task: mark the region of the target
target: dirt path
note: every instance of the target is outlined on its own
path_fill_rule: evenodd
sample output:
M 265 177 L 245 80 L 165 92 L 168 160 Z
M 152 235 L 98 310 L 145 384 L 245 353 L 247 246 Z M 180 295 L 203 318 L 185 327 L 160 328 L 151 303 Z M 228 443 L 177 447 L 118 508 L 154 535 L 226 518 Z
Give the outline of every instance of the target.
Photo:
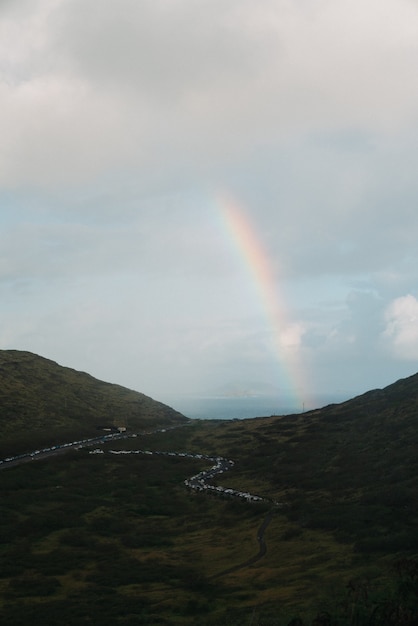
M 244 568 L 249 567 L 264 557 L 267 552 L 267 546 L 265 540 L 265 532 L 273 517 L 274 513 L 273 511 L 270 511 L 264 519 L 257 531 L 257 539 L 259 546 L 259 550 L 257 554 L 243 562 L 216 574 L 211 577 L 213 579 L 229 574 Z

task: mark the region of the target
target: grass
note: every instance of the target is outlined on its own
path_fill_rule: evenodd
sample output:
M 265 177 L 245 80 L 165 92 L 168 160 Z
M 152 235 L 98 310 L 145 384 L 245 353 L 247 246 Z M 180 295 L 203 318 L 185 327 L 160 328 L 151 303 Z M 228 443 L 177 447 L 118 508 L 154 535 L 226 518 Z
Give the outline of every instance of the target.
M 111 425 L 128 427 L 132 430 L 155 426 L 157 424 L 165 425 L 185 422 L 186 418 L 171 408 L 141 393 L 116 385 L 100 381 L 85 373 L 64 367 L 31 353 L 12 350 L 1 350 L 0 355 L 0 373 L 2 383 L 0 389 L 0 425 L 2 436 L 0 443 L 0 457 L 6 457 L 12 450 L 17 453 L 78 438 L 93 436 L 97 434 L 97 427 Z
M 11 606 L 15 606 L 16 624 L 34 603 L 43 607 L 45 619 L 51 620 L 56 603 L 63 602 L 70 613 L 74 610 L 87 618 L 87 599 L 91 596 L 139 599 L 146 600 L 146 619 L 176 624 L 190 624 L 223 618 L 233 609 L 237 612 L 257 606 L 273 611 L 285 606 L 289 612 L 303 607 L 308 612 L 327 600 L 325 591 L 340 587 L 340 594 L 348 576 L 360 576 L 366 564 L 352 564 L 352 546 L 338 543 L 332 534 L 300 527 L 280 511 L 274 516 L 267 533 L 268 552 L 265 558 L 255 565 L 218 578 L 212 577 L 235 564 L 239 564 L 257 552 L 256 532 L 264 515 L 263 511 L 245 504 L 187 492 L 181 480 L 195 472 L 200 463 L 183 458 L 95 455 L 82 451 L 62 458 L 31 464 L 30 470 L 25 466 L 2 472 L 4 510 L 14 510 L 14 532 L 5 546 L 2 577 L 3 615 L 14 623 L 10 615 Z M 187 430 L 192 439 L 212 429 L 211 425 L 202 424 L 200 433 L 198 428 Z M 30 603 L 17 610 L 16 601 Z M 114 611 L 119 611 L 119 601 L 115 600 Z M 151 436 L 144 447 L 151 447 Z M 208 434 L 208 449 L 213 444 Z M 116 615 L 108 605 L 108 614 Z
M 201 624 L 205 626 L 241 624 L 287 624 L 292 616 L 300 615 L 308 625 L 321 610 L 336 616 L 338 625 L 369 623 L 374 610 L 382 622 L 392 605 L 412 616 L 406 626 L 416 623 L 418 590 L 414 570 L 418 553 L 416 526 L 418 522 L 416 432 L 417 382 L 413 379 L 393 387 L 350 402 L 301 415 L 230 422 L 192 421 L 184 428 L 112 443 L 107 447 L 134 448 L 221 455 L 236 461 L 233 469 L 217 477 L 217 483 L 256 493 L 279 502 L 266 533 L 267 554 L 251 566 L 218 575 L 258 553 L 257 530 L 271 505 L 246 503 L 188 491 L 182 481 L 208 466 L 208 461 L 155 455 L 91 455 L 85 450 L 1 471 L 2 499 L 0 521 L 0 621 L 12 625 L 37 623 L 66 624 Z

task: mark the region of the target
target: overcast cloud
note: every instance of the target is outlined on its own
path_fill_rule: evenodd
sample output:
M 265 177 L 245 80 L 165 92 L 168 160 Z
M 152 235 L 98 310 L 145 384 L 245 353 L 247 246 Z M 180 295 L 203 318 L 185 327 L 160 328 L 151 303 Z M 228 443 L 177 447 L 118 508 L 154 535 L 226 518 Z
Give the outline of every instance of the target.
M 270 385 L 290 394 L 288 362 L 297 357 L 308 388 L 300 394 L 338 393 L 343 398 L 391 383 L 418 370 L 418 176 L 418 4 L 412 0 L 147 0 L 41 0 L 1 1 L 0 6 L 0 295 L 0 348 L 29 350 L 111 382 L 116 382 L 164 400 L 190 392 L 206 393 L 238 384 L 243 390 Z M 277 350 L 269 320 L 248 266 L 226 231 L 218 202 L 222 193 L 230 195 L 251 225 L 273 273 L 277 302 L 283 310 Z

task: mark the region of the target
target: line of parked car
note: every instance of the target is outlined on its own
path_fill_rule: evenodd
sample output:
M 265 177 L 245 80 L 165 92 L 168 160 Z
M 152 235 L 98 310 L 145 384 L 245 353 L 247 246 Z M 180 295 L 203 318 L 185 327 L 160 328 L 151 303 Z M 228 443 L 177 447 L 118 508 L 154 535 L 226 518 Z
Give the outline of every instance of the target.
M 104 435 L 99 437 L 84 439 L 76 441 L 59 444 L 43 448 L 30 452 L 7 457 L 0 460 L 0 465 L 9 463 L 15 461 L 38 457 L 36 456 L 46 454 L 59 450 L 71 447 L 76 448 L 95 444 L 93 443 L 107 442 L 109 439 L 120 438 L 120 436 L 110 434 L 112 435 Z
M 239 498 L 249 502 L 262 502 L 265 498 L 242 491 L 209 484 L 208 481 L 212 480 L 217 474 L 222 474 L 234 466 L 234 461 L 219 456 L 213 457 L 208 455 L 180 452 L 174 452 L 143 450 L 110 450 L 109 453 L 117 455 L 137 454 L 170 456 L 175 457 L 184 457 L 208 461 L 215 465 L 185 480 L 184 483 L 187 487 L 196 491 L 205 491 L 225 496 Z M 112 433 L 90 438 L 59 444 L 33 451 L 0 459 L 0 466 L 28 460 L 51 455 L 61 450 L 70 448 L 79 449 L 103 443 L 109 443 L 110 441 L 137 437 L 138 435 L 147 435 L 174 429 L 180 427 L 176 425 L 135 433 Z M 105 452 L 100 448 L 96 448 L 88 454 L 102 454 Z
M 265 500 L 262 497 L 243 491 L 208 484 L 208 481 L 213 479 L 216 475 L 221 474 L 230 469 L 234 466 L 234 461 L 218 456 L 214 457 L 202 454 L 198 454 L 179 452 L 153 451 L 148 450 L 110 450 L 109 453 L 116 455 L 142 454 L 149 455 L 161 455 L 175 457 L 183 457 L 201 460 L 206 460 L 215 464 L 208 469 L 200 472 L 192 477 L 185 480 L 184 483 L 187 487 L 196 491 L 206 491 L 230 497 L 234 497 L 242 499 L 248 502 L 260 502 Z M 89 454 L 100 454 L 104 451 L 100 449 L 91 450 Z
M 138 436 L 137 433 L 117 432 L 113 432 L 111 433 L 102 435 L 91 438 L 87 438 L 80 440 L 59 444 L 29 452 L 7 457 L 3 459 L 0 459 L 0 466 L 6 464 L 19 461 L 34 459 L 40 455 L 47 455 L 60 450 L 73 447 L 73 448 L 78 449 L 115 440 L 125 439 Z M 142 435 L 154 434 L 158 432 L 164 432 L 179 427 L 179 425 L 161 427 L 149 431 L 145 431 L 138 434 Z

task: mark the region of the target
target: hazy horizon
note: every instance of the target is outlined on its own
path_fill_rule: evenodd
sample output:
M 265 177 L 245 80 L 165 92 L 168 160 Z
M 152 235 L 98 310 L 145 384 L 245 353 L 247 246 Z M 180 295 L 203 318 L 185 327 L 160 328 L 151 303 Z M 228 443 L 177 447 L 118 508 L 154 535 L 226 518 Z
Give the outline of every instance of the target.
M 332 394 L 319 396 L 313 399 L 309 405 L 304 402 L 300 405 L 291 398 L 282 398 L 278 396 L 261 395 L 257 396 L 227 396 L 195 395 L 191 394 L 179 396 L 168 396 L 164 398 L 164 402 L 186 416 L 195 419 L 246 419 L 258 417 L 267 417 L 273 415 L 289 415 L 302 413 L 313 409 L 322 408 L 327 405 L 342 402 L 351 398 L 337 396 Z

